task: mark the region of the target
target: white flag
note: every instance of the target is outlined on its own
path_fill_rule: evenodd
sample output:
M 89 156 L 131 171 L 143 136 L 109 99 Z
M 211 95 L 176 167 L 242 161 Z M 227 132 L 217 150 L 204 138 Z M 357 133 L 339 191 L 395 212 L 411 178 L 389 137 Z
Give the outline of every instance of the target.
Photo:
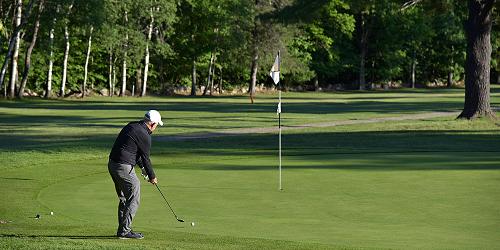
M 275 84 L 278 84 L 280 79 L 280 62 L 279 53 L 276 57 L 275 61 L 271 69 L 270 74 L 270 75 L 273 80 Z
M 280 114 L 281 112 L 281 102 L 279 102 L 277 108 L 277 114 Z

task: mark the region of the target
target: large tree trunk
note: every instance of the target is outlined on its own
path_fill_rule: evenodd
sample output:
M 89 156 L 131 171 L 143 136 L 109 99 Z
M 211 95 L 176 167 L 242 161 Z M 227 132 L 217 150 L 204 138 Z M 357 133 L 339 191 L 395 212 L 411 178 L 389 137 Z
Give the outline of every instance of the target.
M 190 95 L 192 96 L 196 96 L 196 61 L 197 60 L 193 59 L 192 66 L 192 82 L 191 91 Z
M 86 94 L 86 88 L 88 76 L 88 65 L 91 51 L 92 35 L 93 30 L 93 26 L 91 26 L 90 29 L 89 35 L 87 52 L 86 57 L 84 69 L 84 80 L 83 84 L 82 99 Z
M 150 55 L 149 50 L 149 44 L 151 40 L 154 23 L 153 7 L 151 7 L 150 12 L 150 17 L 151 19 L 148 32 L 148 39 L 146 44 L 145 59 L 144 73 L 144 77 L 142 85 L 141 97 L 145 96 L 146 94 L 148 76 L 149 66 Z
M 14 38 L 14 49 L 12 54 L 11 63 L 11 73 L 10 77 L 9 94 L 10 98 L 14 98 L 15 96 L 15 89 L 17 82 L 18 76 L 18 72 L 17 65 L 19 52 L 20 38 L 20 34 L 18 31 Z M 21 23 L 22 13 L 22 0 L 17 0 L 16 16 L 15 21 L 15 28 L 20 27 Z
M 465 97 L 464 108 L 462 112 L 457 118 L 473 119 L 479 117 L 494 117 L 495 115 L 490 106 L 490 67 L 492 47 L 490 41 L 492 22 L 491 16 L 494 0 L 468 0 L 469 16 L 466 25 L 467 44 L 465 70 Z
M 22 76 L 21 84 L 20 88 L 18 92 L 18 98 L 22 98 L 24 94 L 24 90 L 27 82 L 29 72 L 31 64 L 31 55 L 34 47 L 36 43 L 40 24 L 40 17 L 42 12 L 44 8 L 44 0 L 40 0 L 40 2 L 38 8 L 38 12 L 35 23 L 34 28 L 32 40 L 26 52 L 25 59 L 25 65 Z

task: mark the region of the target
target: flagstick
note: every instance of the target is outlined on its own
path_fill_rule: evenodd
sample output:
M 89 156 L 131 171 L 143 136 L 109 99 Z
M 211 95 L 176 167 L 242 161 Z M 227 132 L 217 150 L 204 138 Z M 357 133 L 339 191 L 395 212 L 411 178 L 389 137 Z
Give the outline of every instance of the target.
M 281 150 L 281 111 L 280 109 L 279 116 L 279 190 L 283 190 L 282 187 L 282 178 L 281 167 L 282 163 Z M 278 85 L 279 91 L 279 102 L 281 106 L 281 90 L 280 85 Z M 281 107 L 280 108 L 281 110 Z
M 279 189 L 280 191 L 283 190 L 282 187 L 282 164 L 281 139 L 281 114 L 281 83 L 278 78 L 279 99 L 280 110 L 279 111 L 279 156 Z M 281 59 L 280 50 L 278 50 L 278 72 L 282 71 L 281 70 Z

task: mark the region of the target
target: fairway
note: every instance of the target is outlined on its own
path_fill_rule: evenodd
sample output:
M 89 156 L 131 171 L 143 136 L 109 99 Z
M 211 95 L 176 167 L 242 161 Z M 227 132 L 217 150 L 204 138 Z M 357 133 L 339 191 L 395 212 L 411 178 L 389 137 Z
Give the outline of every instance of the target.
M 51 100 L 28 99 L 21 101 L 0 100 L 0 186 L 2 193 L 0 210 L 0 249 L 302 249 L 500 249 L 500 153 L 500 126 L 489 120 L 455 120 L 455 115 L 421 119 L 359 123 L 354 121 L 442 112 L 459 111 L 463 105 L 463 89 L 438 90 L 393 90 L 385 92 L 284 93 L 282 123 L 288 127 L 334 121 L 351 121 L 351 124 L 327 127 L 289 129 L 283 135 L 283 191 L 278 191 L 278 138 L 276 133 L 249 133 L 209 138 L 171 139 L 180 135 L 216 133 L 221 130 L 277 127 L 276 94 L 259 95 L 256 104 L 249 104 L 248 97 L 186 97 L 110 98 L 98 97 L 85 99 Z M 145 239 L 123 241 L 115 238 L 117 200 L 112 181 L 107 170 L 107 157 L 118 132 L 127 122 L 140 119 L 145 111 L 153 108 L 160 110 L 166 124 L 154 132 L 151 157 L 161 188 L 177 214 L 185 223 L 177 222 L 154 186 L 141 179 L 141 205 L 134 221 L 134 229 L 144 233 Z M 499 88 L 493 88 L 491 97 L 494 108 L 500 106 Z

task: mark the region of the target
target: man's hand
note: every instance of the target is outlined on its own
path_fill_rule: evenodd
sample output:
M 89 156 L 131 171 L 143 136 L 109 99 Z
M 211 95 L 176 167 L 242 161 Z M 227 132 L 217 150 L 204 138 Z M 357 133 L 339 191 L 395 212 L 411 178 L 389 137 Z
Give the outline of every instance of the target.
M 152 179 L 149 179 L 149 182 L 152 184 L 157 184 L 158 182 L 157 178 L 156 177 Z

